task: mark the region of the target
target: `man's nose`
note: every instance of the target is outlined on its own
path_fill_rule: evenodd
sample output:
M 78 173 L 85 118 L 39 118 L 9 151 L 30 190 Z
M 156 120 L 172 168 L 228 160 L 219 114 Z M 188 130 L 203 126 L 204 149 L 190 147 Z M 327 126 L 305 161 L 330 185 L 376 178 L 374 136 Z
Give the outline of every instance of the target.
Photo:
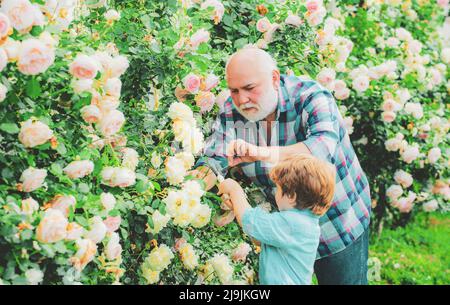
M 243 105 L 244 104 L 249 102 L 250 100 L 248 95 L 244 93 L 240 93 L 239 96 L 239 106 Z

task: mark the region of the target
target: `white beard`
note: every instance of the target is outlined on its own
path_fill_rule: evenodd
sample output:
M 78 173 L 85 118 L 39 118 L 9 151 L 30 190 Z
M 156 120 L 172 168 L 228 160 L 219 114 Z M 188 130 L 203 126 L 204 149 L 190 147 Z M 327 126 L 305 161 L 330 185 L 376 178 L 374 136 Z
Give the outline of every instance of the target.
M 278 91 L 271 87 L 270 87 L 265 94 L 261 96 L 257 104 L 249 103 L 240 105 L 242 107 L 236 107 L 237 111 L 249 121 L 252 122 L 256 122 L 264 119 L 276 110 L 278 103 Z M 244 111 L 247 108 L 256 108 L 258 112 L 250 114 Z

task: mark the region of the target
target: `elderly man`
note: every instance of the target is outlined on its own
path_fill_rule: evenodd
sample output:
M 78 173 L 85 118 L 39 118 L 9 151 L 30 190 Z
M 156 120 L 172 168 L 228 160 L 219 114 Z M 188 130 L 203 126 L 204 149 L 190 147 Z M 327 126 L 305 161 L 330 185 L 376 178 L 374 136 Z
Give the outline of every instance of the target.
M 332 206 L 326 214 L 320 219 L 321 235 L 316 262 L 314 268 L 319 284 L 367 284 L 368 237 L 370 216 L 370 193 L 368 181 L 356 156 L 335 101 L 331 93 L 313 80 L 292 76 L 281 75 L 273 58 L 265 51 L 255 48 L 245 48 L 232 55 L 228 61 L 226 68 L 226 78 L 231 96 L 225 103 L 214 127 L 214 132 L 207 145 L 204 156 L 198 161 L 195 175 L 204 179 L 208 190 L 217 182 L 215 172 L 225 176 L 232 167 L 240 167 L 243 174 L 265 190 L 269 201 L 273 201 L 274 184 L 268 177 L 270 170 L 276 162 L 283 160 L 294 154 L 305 153 L 312 154 L 335 165 L 337 172 L 335 193 Z

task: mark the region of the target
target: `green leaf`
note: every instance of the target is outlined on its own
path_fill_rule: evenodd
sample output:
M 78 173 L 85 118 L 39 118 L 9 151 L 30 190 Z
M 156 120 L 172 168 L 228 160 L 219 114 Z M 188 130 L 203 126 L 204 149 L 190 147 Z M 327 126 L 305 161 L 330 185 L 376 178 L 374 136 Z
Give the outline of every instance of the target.
M 154 209 L 158 209 L 158 208 L 160 205 L 160 201 L 161 200 L 157 199 L 153 201 L 152 204 L 152 208 Z
M 16 124 L 14 123 L 2 123 L 0 126 L 0 128 L 1 130 L 6 132 L 10 134 L 17 134 L 20 130 Z
M 148 182 L 147 182 L 140 180 L 136 185 L 136 191 L 139 193 L 144 193 L 149 187 L 149 186 Z
M 40 84 L 37 80 L 36 78 L 33 78 L 29 80 L 26 85 L 26 92 L 28 96 L 32 99 L 35 99 L 40 96 L 42 92 Z
M 56 148 L 56 151 L 61 155 L 65 155 L 67 152 L 67 150 L 64 144 L 64 143 L 59 142 Z

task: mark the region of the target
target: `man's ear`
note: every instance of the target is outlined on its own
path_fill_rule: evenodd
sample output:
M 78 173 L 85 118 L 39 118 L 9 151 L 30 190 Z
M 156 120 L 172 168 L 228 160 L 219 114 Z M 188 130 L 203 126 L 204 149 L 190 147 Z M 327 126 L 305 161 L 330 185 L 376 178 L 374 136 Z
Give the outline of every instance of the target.
M 272 71 L 272 82 L 275 90 L 278 90 L 280 83 L 280 73 L 278 69 Z

